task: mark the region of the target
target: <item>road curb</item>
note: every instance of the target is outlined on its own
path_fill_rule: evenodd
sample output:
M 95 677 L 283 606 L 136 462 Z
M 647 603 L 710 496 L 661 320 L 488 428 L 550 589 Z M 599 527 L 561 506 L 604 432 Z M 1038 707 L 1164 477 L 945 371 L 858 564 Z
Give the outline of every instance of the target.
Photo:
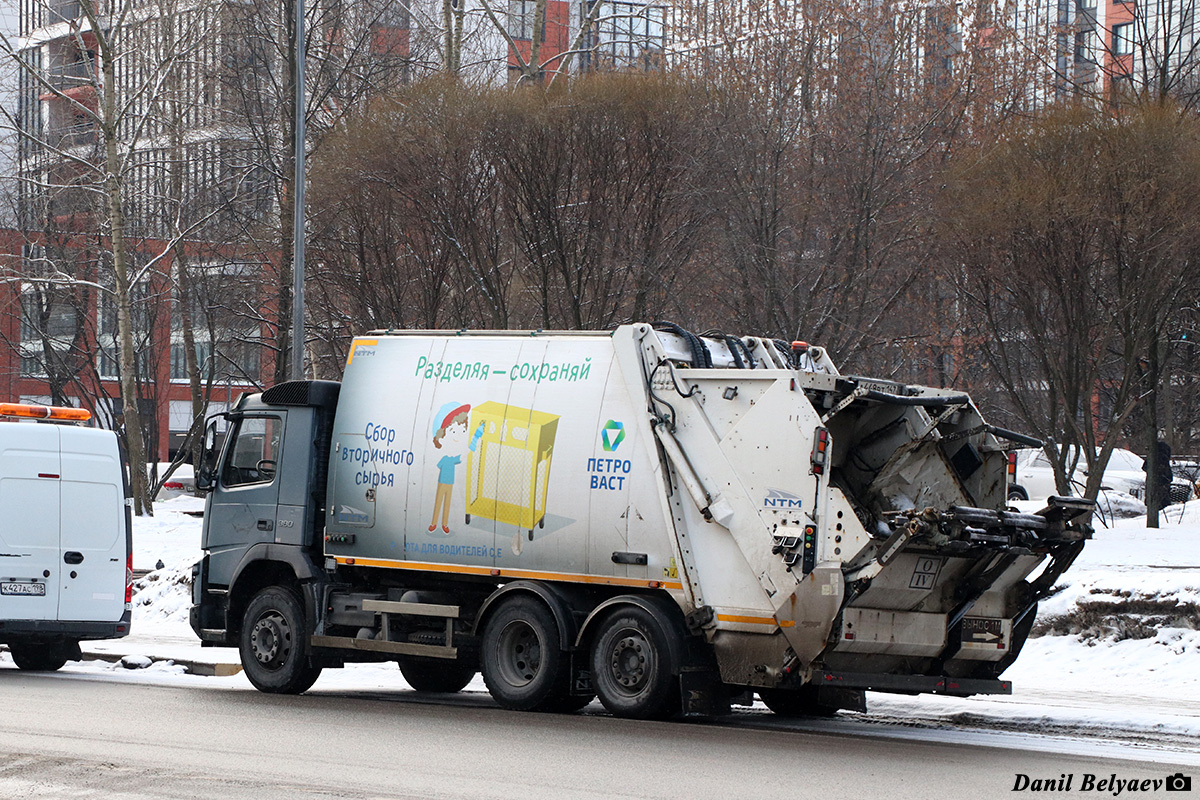
M 187 674 L 208 677 L 227 677 L 235 675 L 242 671 L 241 665 L 236 663 L 207 661 L 182 658 L 173 658 L 135 653 L 117 653 L 84 649 L 82 653 L 82 661 L 101 661 L 114 664 L 122 664 L 126 658 L 131 657 L 148 660 L 152 663 L 162 663 L 183 666 Z M 150 665 L 126 665 L 127 669 L 133 671 Z M 9 652 L 9 647 L 0 643 L 0 652 Z
M 139 656 L 149 659 L 153 663 L 166 663 L 184 667 L 187 674 L 208 677 L 229 677 L 242 672 L 241 664 L 201 661 L 188 659 L 172 658 L 135 653 L 127 654 L 93 651 L 83 651 L 84 660 L 103 661 L 109 663 L 120 664 L 128 655 Z M 140 667 L 127 667 L 132 670 Z

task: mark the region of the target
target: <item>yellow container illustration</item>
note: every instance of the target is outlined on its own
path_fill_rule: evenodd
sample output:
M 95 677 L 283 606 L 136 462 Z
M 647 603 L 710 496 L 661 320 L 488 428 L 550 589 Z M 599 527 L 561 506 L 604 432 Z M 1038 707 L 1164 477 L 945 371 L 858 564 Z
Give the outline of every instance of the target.
M 530 530 L 539 524 L 543 525 L 551 462 L 559 416 L 489 401 L 472 408 L 468 429 L 473 439 L 479 437 L 479 445 L 467 453 L 466 513 L 468 523 L 472 515 L 518 526 Z

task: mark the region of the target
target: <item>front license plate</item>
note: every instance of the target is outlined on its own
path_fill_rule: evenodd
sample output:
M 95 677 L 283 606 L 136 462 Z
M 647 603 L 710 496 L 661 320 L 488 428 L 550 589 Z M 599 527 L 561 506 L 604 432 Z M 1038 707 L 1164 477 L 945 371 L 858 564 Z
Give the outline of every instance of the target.
M 31 596 L 46 596 L 46 588 L 45 584 L 39 583 L 30 583 L 4 582 L 0 584 L 0 595 Z

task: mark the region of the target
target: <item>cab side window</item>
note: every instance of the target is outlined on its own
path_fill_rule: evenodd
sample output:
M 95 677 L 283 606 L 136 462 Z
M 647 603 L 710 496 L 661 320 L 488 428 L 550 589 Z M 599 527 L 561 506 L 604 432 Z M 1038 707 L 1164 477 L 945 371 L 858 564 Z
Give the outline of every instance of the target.
M 279 416 L 264 416 L 244 417 L 237 421 L 231 434 L 232 440 L 229 445 L 229 456 L 222 472 L 222 483 L 227 487 L 258 483 L 270 483 L 276 475 L 282 430 L 282 420 Z

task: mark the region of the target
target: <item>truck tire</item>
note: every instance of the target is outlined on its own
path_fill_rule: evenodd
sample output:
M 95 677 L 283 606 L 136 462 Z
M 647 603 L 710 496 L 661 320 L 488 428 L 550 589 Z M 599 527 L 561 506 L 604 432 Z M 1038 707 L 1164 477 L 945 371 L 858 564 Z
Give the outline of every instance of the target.
M 306 633 L 305 619 L 300 599 L 290 590 L 276 586 L 261 590 L 251 601 L 244 613 L 239 645 L 243 669 L 253 685 L 261 691 L 269 693 L 298 694 L 310 688 L 320 675 L 321 668 L 311 666 L 305 653 L 304 640 Z
M 674 715 L 680 703 L 678 680 L 672 669 L 668 636 L 672 635 L 670 623 L 641 607 L 629 606 L 618 610 L 605 619 L 595 640 L 591 662 L 593 685 L 603 705 L 615 716 L 638 719 L 662 718 Z
M 413 657 L 407 657 L 399 660 L 399 668 L 406 682 L 416 691 L 431 693 L 457 693 L 467 686 L 477 673 L 474 665 L 463 663 L 455 660 Z
M 68 659 L 68 647 L 63 644 L 54 642 L 23 642 L 9 644 L 10 653 L 14 662 L 19 669 L 26 671 L 56 671 L 65 665 Z
M 511 710 L 559 710 L 561 699 L 567 695 L 567 667 L 557 624 L 549 609 L 541 602 L 529 596 L 518 596 L 503 603 L 487 622 L 482 638 L 481 669 L 488 690 L 499 705 Z

